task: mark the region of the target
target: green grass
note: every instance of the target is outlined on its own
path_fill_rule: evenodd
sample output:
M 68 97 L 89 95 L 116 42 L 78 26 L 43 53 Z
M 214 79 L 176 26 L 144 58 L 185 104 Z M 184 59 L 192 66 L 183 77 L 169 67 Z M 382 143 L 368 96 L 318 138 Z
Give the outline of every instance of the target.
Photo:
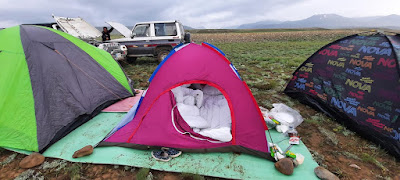
M 150 169 L 148 168 L 142 168 L 137 172 L 136 177 L 136 179 L 139 180 L 146 180 L 148 173 L 149 175 Z
M 234 42 L 217 40 L 208 42 L 213 44 L 224 52 L 226 56 L 235 66 L 243 79 L 249 86 L 259 105 L 270 108 L 272 103 L 282 102 L 292 106 L 300 103 L 293 100 L 282 93 L 287 83 L 291 78 L 293 73 L 299 65 L 320 48 L 333 40 L 346 36 L 347 34 L 323 37 L 317 34 L 316 37 L 308 35 L 299 34 L 287 36 L 283 33 L 275 33 L 276 30 L 263 30 L 263 32 L 274 32 L 273 36 L 282 34 L 283 38 L 278 38 L 262 39 L 255 41 Z M 149 85 L 148 80 L 158 64 L 157 60 L 150 57 L 136 59 L 136 63 L 130 64 L 124 61 L 120 62 L 128 75 L 134 82 L 135 88 L 146 89 Z M 251 36 L 253 33 L 248 33 L 247 36 Z M 241 32 L 249 32 L 245 30 L 240 30 Z M 293 32 L 298 30 L 289 30 Z M 285 30 L 278 30 L 281 32 Z M 237 35 L 240 36 L 239 32 Z
M 326 137 L 327 142 L 329 142 L 336 146 L 339 144 L 339 141 L 335 133 L 328 130 L 322 127 L 318 127 L 318 129 L 321 133 L 323 135 Z
M 388 171 L 389 170 L 385 167 L 384 166 L 382 163 L 377 160 L 376 161 L 376 157 L 375 159 L 376 155 L 365 153 L 363 153 L 361 158 L 362 160 L 362 161 L 374 164 L 380 168 L 384 171 Z
M 235 65 L 243 79 L 247 82 L 254 95 L 259 97 L 257 99 L 258 103 L 262 104 L 270 94 L 283 91 L 286 84 L 290 79 L 292 74 L 300 64 L 308 58 L 311 54 L 322 46 L 328 43 L 328 41 L 301 41 L 285 42 L 278 41 L 276 42 L 250 42 L 228 43 L 216 43 L 215 45 L 224 52 L 229 60 Z M 148 87 L 148 80 L 159 63 L 153 58 L 138 58 L 136 64 L 129 64 L 124 61 L 120 62 L 129 76 L 135 83 L 135 88 L 139 88 L 144 89 Z
M 347 157 L 348 158 L 349 158 L 357 160 L 361 160 L 361 158 L 360 158 L 356 155 L 350 152 L 342 152 L 341 154 Z
M 311 54 L 322 46 L 328 43 L 327 41 L 294 41 L 290 42 L 284 41 L 276 41 L 272 42 L 247 42 L 225 43 L 217 43 L 214 44 L 224 52 L 229 60 L 235 65 L 243 79 L 247 82 L 255 97 L 258 103 L 267 108 L 271 102 L 279 102 L 294 104 L 286 98 L 283 102 L 281 98 L 275 97 L 271 100 L 271 94 L 277 94 L 283 91 L 287 83 L 298 66 L 308 58 Z M 285 96 L 287 95 L 280 94 L 280 96 Z
M 79 163 L 75 163 L 71 164 L 72 165 L 66 167 L 66 171 L 67 171 L 71 179 L 74 180 L 81 179 L 80 173 L 81 171 L 82 165 Z

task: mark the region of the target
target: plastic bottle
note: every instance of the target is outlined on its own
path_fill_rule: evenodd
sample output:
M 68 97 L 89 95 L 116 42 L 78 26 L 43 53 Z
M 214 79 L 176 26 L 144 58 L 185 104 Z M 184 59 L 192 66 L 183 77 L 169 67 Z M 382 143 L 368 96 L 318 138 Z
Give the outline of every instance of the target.
M 289 130 L 287 131 L 289 138 L 289 144 L 299 144 L 299 143 L 300 137 L 299 139 L 298 133 L 294 128 L 293 126 L 289 126 Z
M 293 126 L 289 126 L 289 128 L 287 132 L 289 137 L 297 136 L 297 132 L 294 128 Z

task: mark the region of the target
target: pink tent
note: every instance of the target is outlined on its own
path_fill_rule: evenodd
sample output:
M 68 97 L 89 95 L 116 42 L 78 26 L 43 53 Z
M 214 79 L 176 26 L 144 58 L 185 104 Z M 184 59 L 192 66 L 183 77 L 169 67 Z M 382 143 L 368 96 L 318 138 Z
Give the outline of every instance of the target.
M 157 68 L 150 79 L 150 83 L 149 87 L 140 100 L 120 123 L 99 146 L 116 146 L 129 147 L 139 149 L 146 149 L 150 147 L 170 147 L 179 149 L 188 152 L 241 152 L 259 156 L 270 159 L 270 155 L 265 132 L 267 128 L 260 110 L 251 92 L 246 83 L 242 81 L 238 73 L 234 67 L 220 50 L 210 44 L 204 43 L 201 45 L 191 43 L 176 47 Z M 176 102 L 171 89 L 186 84 L 194 84 L 192 83 L 206 84 L 217 88 L 224 96 L 228 103 L 230 111 L 232 123 L 231 128 L 232 140 L 229 142 L 215 142 L 211 139 L 195 133 L 183 119 L 175 107 Z

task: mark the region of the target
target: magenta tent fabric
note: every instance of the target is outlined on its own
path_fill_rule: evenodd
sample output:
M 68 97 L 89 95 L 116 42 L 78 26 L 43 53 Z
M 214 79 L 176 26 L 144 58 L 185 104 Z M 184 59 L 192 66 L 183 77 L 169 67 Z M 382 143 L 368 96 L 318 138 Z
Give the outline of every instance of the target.
M 267 143 L 265 131 L 267 127 L 257 104 L 246 83 L 242 81 L 238 73 L 232 64 L 226 58 L 222 52 L 210 44 L 204 43 L 201 45 L 191 43 L 176 47 L 159 66 L 153 74 L 148 90 L 146 91 L 137 105 L 136 112 L 127 118 L 132 118 L 126 123 L 121 124 L 98 146 L 120 146 L 141 149 L 146 149 L 149 147 L 170 147 L 190 152 L 241 152 L 256 155 L 270 159 L 269 149 Z M 181 134 L 175 129 L 174 124 L 181 131 L 188 132 L 193 136 L 205 139 L 207 138 L 193 132 L 180 115 L 177 109 L 173 109 L 175 105 L 175 99 L 170 89 L 186 84 L 191 84 L 193 83 L 208 84 L 220 90 L 227 100 L 231 112 L 232 124 L 232 129 L 231 131 L 233 138 L 231 142 L 217 143 L 211 141 L 195 139 L 188 134 Z

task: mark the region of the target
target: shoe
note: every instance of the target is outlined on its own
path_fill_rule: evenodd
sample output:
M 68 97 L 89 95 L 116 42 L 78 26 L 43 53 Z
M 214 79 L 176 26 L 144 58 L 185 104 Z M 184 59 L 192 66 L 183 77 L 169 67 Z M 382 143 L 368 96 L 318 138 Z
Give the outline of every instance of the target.
M 172 159 L 171 158 L 169 155 L 167 155 L 169 154 L 163 151 L 151 151 L 153 152 L 151 154 L 153 158 L 159 161 L 163 161 L 166 162 Z
M 162 147 L 161 150 L 166 153 L 171 157 L 173 158 L 177 157 L 182 154 L 182 151 L 177 150 L 177 149 Z

